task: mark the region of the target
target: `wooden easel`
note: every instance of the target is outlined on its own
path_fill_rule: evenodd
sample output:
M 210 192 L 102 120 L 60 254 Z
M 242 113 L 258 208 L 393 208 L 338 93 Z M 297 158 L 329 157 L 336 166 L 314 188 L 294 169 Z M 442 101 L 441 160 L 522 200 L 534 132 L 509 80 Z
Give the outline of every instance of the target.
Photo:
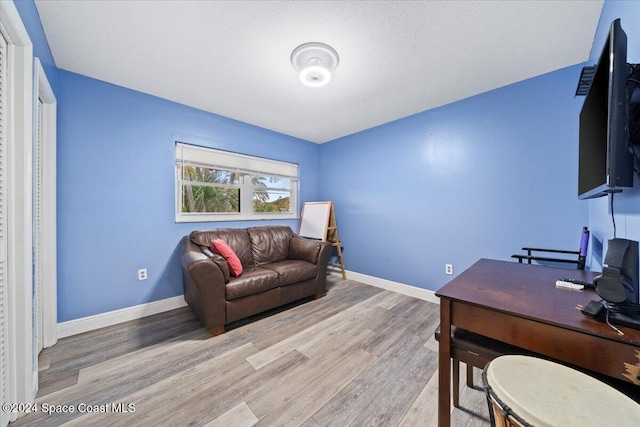
M 330 209 L 330 214 L 329 221 L 327 229 L 327 237 L 326 241 L 331 242 L 336 249 L 338 257 L 339 263 L 328 263 L 335 267 L 339 267 L 341 270 L 343 279 L 346 280 L 346 275 L 341 247 L 342 243 L 340 239 L 339 240 L 338 230 L 333 204 L 331 204 Z
M 304 202 L 302 209 L 299 233 L 302 237 L 306 237 L 318 239 L 329 242 L 335 247 L 337 252 L 339 263 L 328 263 L 332 266 L 341 268 L 342 276 L 346 281 L 346 274 L 341 247 L 342 243 L 339 238 L 338 229 L 334 210 L 332 202 L 326 201 L 322 202 Z

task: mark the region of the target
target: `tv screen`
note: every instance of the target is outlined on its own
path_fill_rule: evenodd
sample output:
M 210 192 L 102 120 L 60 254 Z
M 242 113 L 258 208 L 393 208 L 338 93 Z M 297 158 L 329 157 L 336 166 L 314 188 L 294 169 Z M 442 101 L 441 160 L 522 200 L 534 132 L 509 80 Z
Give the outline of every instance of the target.
M 627 63 L 627 38 L 619 19 L 612 22 L 610 33 L 598 62 L 593 79 L 580 114 L 579 137 L 579 165 L 578 194 L 580 199 L 599 197 L 633 187 L 633 157 L 629 150 L 627 79 L 629 69 Z

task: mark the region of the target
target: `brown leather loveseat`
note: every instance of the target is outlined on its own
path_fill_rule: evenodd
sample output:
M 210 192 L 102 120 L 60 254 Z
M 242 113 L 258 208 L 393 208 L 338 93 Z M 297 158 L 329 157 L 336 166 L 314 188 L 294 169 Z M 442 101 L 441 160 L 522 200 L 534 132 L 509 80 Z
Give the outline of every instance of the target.
M 266 226 L 243 229 L 217 229 L 206 231 L 195 231 L 183 238 L 181 258 L 183 270 L 184 295 L 186 301 L 204 325 L 215 335 L 224 333 L 226 324 L 282 305 L 309 296 L 321 297 L 326 291 L 326 269 L 332 247 L 330 243 L 305 239 L 298 236 L 287 226 Z M 232 277 L 226 259 L 210 250 L 213 239 L 221 239 L 229 245 L 241 262 L 243 271 L 238 277 Z

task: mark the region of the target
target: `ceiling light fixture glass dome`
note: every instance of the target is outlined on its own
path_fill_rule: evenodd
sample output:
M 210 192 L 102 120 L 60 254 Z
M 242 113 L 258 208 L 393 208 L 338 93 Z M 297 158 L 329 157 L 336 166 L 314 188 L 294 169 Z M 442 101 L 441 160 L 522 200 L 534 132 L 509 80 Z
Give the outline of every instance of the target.
M 331 73 L 326 69 L 321 66 L 314 65 L 305 68 L 301 70 L 300 75 L 300 81 L 304 84 L 310 87 L 320 87 L 328 84 L 331 78 Z
M 310 42 L 298 46 L 292 53 L 291 58 L 291 62 L 295 69 L 300 72 L 300 81 L 304 84 L 310 87 L 321 87 L 327 84 L 331 79 L 331 72 L 337 67 L 339 60 L 337 53 L 334 49 L 324 43 Z

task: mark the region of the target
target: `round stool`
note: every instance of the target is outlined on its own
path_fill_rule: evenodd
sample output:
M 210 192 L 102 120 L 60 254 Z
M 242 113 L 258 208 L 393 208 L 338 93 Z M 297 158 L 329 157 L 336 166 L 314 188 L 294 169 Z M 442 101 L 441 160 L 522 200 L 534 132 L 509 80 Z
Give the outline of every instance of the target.
M 640 421 L 640 405 L 628 397 L 606 384 L 578 371 L 556 363 L 534 357 L 515 355 L 500 356 L 487 364 L 482 374 L 482 378 L 486 391 L 492 425 L 496 427 L 559 426 L 592 426 L 596 427 L 609 426 L 638 426 Z

